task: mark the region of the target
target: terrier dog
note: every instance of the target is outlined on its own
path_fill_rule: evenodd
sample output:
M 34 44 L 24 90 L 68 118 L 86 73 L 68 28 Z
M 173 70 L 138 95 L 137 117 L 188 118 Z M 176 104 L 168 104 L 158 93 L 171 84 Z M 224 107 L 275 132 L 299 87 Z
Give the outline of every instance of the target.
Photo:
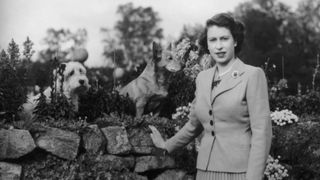
M 66 63 L 62 63 L 58 69 L 64 69 L 63 74 L 57 73 L 57 69 L 52 73 L 57 76 L 56 81 L 53 83 L 57 93 L 63 93 L 70 101 L 74 106 L 75 113 L 78 111 L 79 99 L 79 95 L 86 92 L 90 87 L 88 83 L 88 79 L 86 75 L 86 69 L 81 63 L 77 62 L 70 62 Z M 26 118 L 33 118 L 33 112 L 38 103 L 38 101 L 40 94 L 35 95 L 29 94 L 27 102 L 22 105 L 23 109 L 20 116 L 28 116 Z M 50 101 L 52 88 L 48 87 L 43 92 L 48 102 Z M 60 85 L 63 81 L 62 86 Z
M 153 41 L 152 47 L 153 51 L 153 59 L 149 60 L 144 70 L 138 77 L 122 88 L 120 89 L 119 94 L 121 95 L 128 96 L 135 103 L 136 109 L 136 117 L 141 117 L 144 112 L 147 104 L 154 106 L 159 106 L 159 103 L 149 102 L 152 101 L 158 101 L 168 96 L 168 81 L 169 75 L 182 69 L 182 64 L 177 58 L 175 50 L 170 43 L 167 49 L 162 50 L 160 46 Z M 157 107 L 148 107 L 148 109 L 157 109 Z M 156 115 L 159 114 L 159 108 L 157 113 L 156 111 Z

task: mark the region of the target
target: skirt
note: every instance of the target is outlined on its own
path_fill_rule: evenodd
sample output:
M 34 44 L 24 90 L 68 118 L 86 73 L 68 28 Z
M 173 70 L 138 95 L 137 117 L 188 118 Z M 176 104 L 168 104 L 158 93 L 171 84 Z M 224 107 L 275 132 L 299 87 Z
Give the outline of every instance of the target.
M 200 170 L 198 169 L 197 171 L 196 180 L 245 180 L 246 178 L 246 174 L 245 172 L 237 173 L 225 172 L 207 171 Z

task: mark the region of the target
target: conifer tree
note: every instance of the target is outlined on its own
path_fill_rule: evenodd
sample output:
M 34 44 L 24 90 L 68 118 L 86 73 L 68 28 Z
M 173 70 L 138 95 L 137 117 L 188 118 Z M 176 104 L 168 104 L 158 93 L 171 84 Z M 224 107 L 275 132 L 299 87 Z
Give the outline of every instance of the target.
M 23 53 L 24 56 L 27 61 L 30 61 L 32 56 L 33 55 L 35 51 L 33 50 L 32 49 L 33 44 L 34 44 L 29 38 L 28 36 L 26 40 L 23 44 L 24 48 Z
M 7 51 L 8 52 L 11 65 L 15 66 L 18 62 L 20 55 L 18 43 L 17 45 L 14 40 L 13 38 L 9 44 Z
M 9 58 L 8 55 L 5 51 L 5 50 L 2 49 L 1 53 L 0 54 L 0 65 L 5 63 L 6 61 L 7 63 Z

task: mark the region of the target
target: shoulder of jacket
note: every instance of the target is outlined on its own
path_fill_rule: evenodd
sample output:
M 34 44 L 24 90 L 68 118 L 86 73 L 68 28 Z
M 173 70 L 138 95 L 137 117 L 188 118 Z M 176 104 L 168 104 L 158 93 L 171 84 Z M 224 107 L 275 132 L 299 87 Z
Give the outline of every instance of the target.
M 246 64 L 245 64 L 244 68 L 245 66 L 245 71 L 249 72 L 250 74 L 254 74 L 258 73 L 263 72 L 262 68 L 250 65 Z
M 210 74 L 211 71 L 213 71 L 213 67 L 210 68 L 202 71 L 197 75 L 200 76 L 206 76 L 206 75 Z

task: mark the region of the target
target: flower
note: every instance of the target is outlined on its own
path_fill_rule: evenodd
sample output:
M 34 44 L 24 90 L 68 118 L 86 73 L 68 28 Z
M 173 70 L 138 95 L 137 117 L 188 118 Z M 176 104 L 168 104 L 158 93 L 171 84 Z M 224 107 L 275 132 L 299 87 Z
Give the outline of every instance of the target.
M 282 165 L 279 163 L 279 159 L 273 158 L 273 157 L 269 155 L 267 161 L 267 163 L 266 168 L 264 173 L 268 180 L 280 180 L 284 179 L 284 178 L 289 176 L 288 174 L 288 170 Z M 280 156 L 277 157 L 280 158 Z
M 234 79 L 238 77 L 239 76 L 239 72 L 236 70 L 232 72 L 231 75 Z
M 277 110 L 271 113 L 271 115 L 270 115 L 272 120 L 276 125 L 283 126 L 287 124 L 291 124 L 298 121 L 298 117 L 289 110 L 285 109 L 280 111 Z

